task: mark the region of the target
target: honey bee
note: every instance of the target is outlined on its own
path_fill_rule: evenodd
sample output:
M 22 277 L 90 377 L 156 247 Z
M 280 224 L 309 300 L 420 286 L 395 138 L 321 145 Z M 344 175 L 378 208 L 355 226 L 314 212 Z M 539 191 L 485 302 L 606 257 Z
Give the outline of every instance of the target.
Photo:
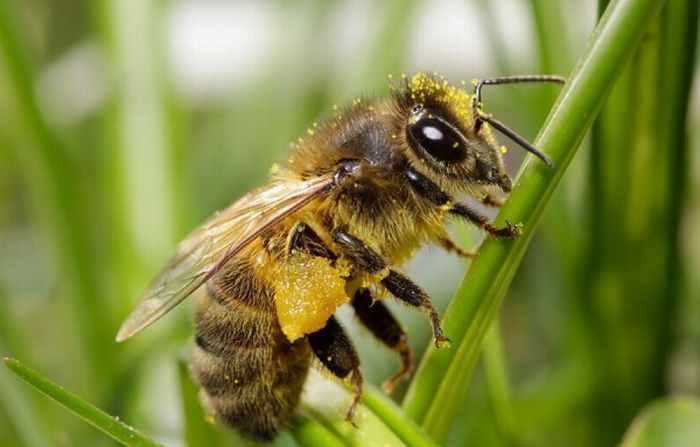
M 294 146 L 286 166 L 277 168 L 270 182 L 218 213 L 182 241 L 164 270 L 156 277 L 117 334 L 117 341 L 126 340 L 163 316 L 202 285 L 207 291 L 199 296 L 195 308 L 195 344 L 192 362 L 192 374 L 200 386 L 203 404 L 217 418 L 251 439 L 268 442 L 290 423 L 312 360 L 352 387 L 355 396 L 345 418 L 351 422 L 362 395 L 360 361 L 352 343 L 334 315 L 338 307 L 349 302 L 361 322 L 378 340 L 399 355 L 402 367 L 384 386 L 389 393 L 413 368 L 405 332 L 380 299 L 389 294 L 402 303 L 426 312 L 438 348 L 449 343 L 440 325 L 440 317 L 429 296 L 398 269 L 421 245 L 431 242 L 464 256 L 470 255 L 451 241 L 445 228 L 450 217 L 466 219 L 493 237 L 517 237 L 518 225 L 498 227 L 472 207 L 454 198 L 466 194 L 487 205 L 498 205 L 498 196 L 511 191 L 512 181 L 504 169 L 502 151 L 491 132 L 494 127 L 549 164 L 550 160 L 516 133 L 482 111 L 480 98 L 483 85 L 530 82 L 565 82 L 561 77 L 542 75 L 507 77 L 475 82 L 473 95 L 436 75 L 418 73 L 392 86 L 392 97 L 380 100 L 357 99 L 308 131 Z

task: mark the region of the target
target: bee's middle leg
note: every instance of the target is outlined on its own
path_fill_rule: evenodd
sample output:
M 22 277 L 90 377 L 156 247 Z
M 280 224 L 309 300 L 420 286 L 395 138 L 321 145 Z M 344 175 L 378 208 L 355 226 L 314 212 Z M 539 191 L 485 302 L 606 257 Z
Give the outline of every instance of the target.
M 381 301 L 374 301 L 368 289 L 361 289 L 356 292 L 352 304 L 356 314 L 363 325 L 372 332 L 375 337 L 391 350 L 398 352 L 401 359 L 401 369 L 391 378 L 383 383 L 383 389 L 387 394 L 391 393 L 399 382 L 409 376 L 413 368 L 412 357 L 407 341 L 407 337 L 400 325 Z
M 455 253 L 460 257 L 468 259 L 473 259 L 477 254 L 475 249 L 467 250 L 464 249 L 458 245 L 451 239 L 447 236 L 443 236 L 438 239 L 438 241 L 443 248 L 449 252 Z
M 449 343 L 449 339 L 444 336 L 441 326 L 439 313 L 432 303 L 430 297 L 418 286 L 405 276 L 390 268 L 388 262 L 361 240 L 341 229 L 337 229 L 332 232 L 332 236 L 336 244 L 353 263 L 370 274 L 379 274 L 386 270 L 386 275 L 381 281 L 382 285 L 396 298 L 406 304 L 423 309 L 430 317 L 436 346 L 440 347 Z
M 323 328 L 307 336 L 310 345 L 315 355 L 328 371 L 340 379 L 348 378 L 355 392 L 354 399 L 346 415 L 346 421 L 354 424 L 354 417 L 357 407 L 361 401 L 363 379 L 359 369 L 359 358 L 352 343 L 335 317 L 331 316 Z

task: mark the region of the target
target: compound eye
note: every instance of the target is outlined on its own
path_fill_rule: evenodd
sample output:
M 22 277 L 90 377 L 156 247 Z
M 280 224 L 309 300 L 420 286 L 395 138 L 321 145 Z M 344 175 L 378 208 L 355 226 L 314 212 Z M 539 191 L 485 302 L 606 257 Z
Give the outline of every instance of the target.
M 410 140 L 417 146 L 421 148 L 432 157 L 437 160 L 444 163 L 458 163 L 465 160 L 467 153 L 464 138 L 457 130 L 439 118 L 431 115 L 422 117 L 407 126 L 407 132 Z

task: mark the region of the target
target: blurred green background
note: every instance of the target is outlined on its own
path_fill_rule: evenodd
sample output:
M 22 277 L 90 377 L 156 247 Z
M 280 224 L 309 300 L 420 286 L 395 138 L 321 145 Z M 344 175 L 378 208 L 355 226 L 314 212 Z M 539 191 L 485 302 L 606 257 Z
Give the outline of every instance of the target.
M 389 74 L 437 71 L 453 81 L 526 73 L 569 73 L 595 24 L 599 8 L 595 1 L 552 0 L 317 1 L 127 0 L 0 0 L 0 354 L 21 359 L 77 394 L 169 446 L 185 445 L 177 361 L 187 357 L 192 331 L 187 303 L 125 345 L 113 342 L 117 328 L 151 277 L 163 266 L 177 242 L 200 221 L 265 180 L 270 164 L 284 160 L 289 144 L 323 113 L 360 95 L 386 96 Z M 447 445 L 616 445 L 641 408 L 662 395 L 700 395 L 700 88 L 695 75 L 697 4 L 686 15 L 671 7 L 662 9 L 560 186 L 500 311 L 501 357 L 487 356 L 463 398 L 462 413 Z M 113 443 L 0 368 L 0 446 L 101 446 Z M 532 141 L 557 93 L 553 86 L 508 86 L 485 90 L 485 108 Z M 468 264 L 431 247 L 418 254 L 407 269 L 444 309 Z M 355 325 L 344 308 L 339 312 L 359 348 L 367 381 L 378 384 L 394 373 L 398 362 Z M 392 305 L 408 332 L 417 359 L 430 341 L 429 327 L 423 315 Z M 512 143 L 506 162 L 515 175 L 523 155 Z M 481 236 L 461 225 L 454 229 L 467 247 Z M 684 30 L 676 52 L 663 50 L 676 29 Z M 509 389 L 506 415 L 493 393 Z M 238 445 L 234 435 L 218 433 L 220 445 Z M 295 445 L 286 433 L 278 445 Z

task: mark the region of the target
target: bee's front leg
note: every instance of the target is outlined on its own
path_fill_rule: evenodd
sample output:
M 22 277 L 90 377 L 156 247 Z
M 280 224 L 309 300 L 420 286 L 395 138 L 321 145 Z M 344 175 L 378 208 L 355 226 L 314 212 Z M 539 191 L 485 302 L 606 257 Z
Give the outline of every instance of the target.
M 323 328 L 307 336 L 310 345 L 315 355 L 328 371 L 340 379 L 348 378 L 353 386 L 355 394 L 353 402 L 346 415 L 346 420 L 354 425 L 354 417 L 357 407 L 361 401 L 363 380 L 359 368 L 359 358 L 351 341 L 335 318 L 331 316 Z
M 502 227 L 498 227 L 492 224 L 487 217 L 479 213 L 479 212 L 464 204 L 456 203 L 449 209 L 449 213 L 467 219 L 478 226 L 492 236 L 497 237 L 513 238 L 518 236 L 521 232 L 522 228 L 520 224 L 512 224 L 506 221 L 506 226 Z
M 514 237 L 520 234 L 521 230 L 520 225 L 513 225 L 509 223 L 504 227 L 497 227 L 490 222 L 489 219 L 467 205 L 459 203 L 454 203 L 451 197 L 436 184 L 425 176 L 412 168 L 408 168 L 404 174 L 416 193 L 423 197 L 438 207 L 447 207 L 449 213 L 465 218 L 478 226 L 489 234 L 496 237 Z
M 381 274 L 386 270 L 386 274 L 381 281 L 382 285 L 395 297 L 404 303 L 414 307 L 422 308 L 430 317 L 436 346 L 440 347 L 449 344 L 449 339 L 444 336 L 441 326 L 439 313 L 432 303 L 430 297 L 418 286 L 405 276 L 389 268 L 388 262 L 361 240 L 341 229 L 337 229 L 332 232 L 332 236 L 336 244 L 350 261 L 363 270 L 371 274 Z

